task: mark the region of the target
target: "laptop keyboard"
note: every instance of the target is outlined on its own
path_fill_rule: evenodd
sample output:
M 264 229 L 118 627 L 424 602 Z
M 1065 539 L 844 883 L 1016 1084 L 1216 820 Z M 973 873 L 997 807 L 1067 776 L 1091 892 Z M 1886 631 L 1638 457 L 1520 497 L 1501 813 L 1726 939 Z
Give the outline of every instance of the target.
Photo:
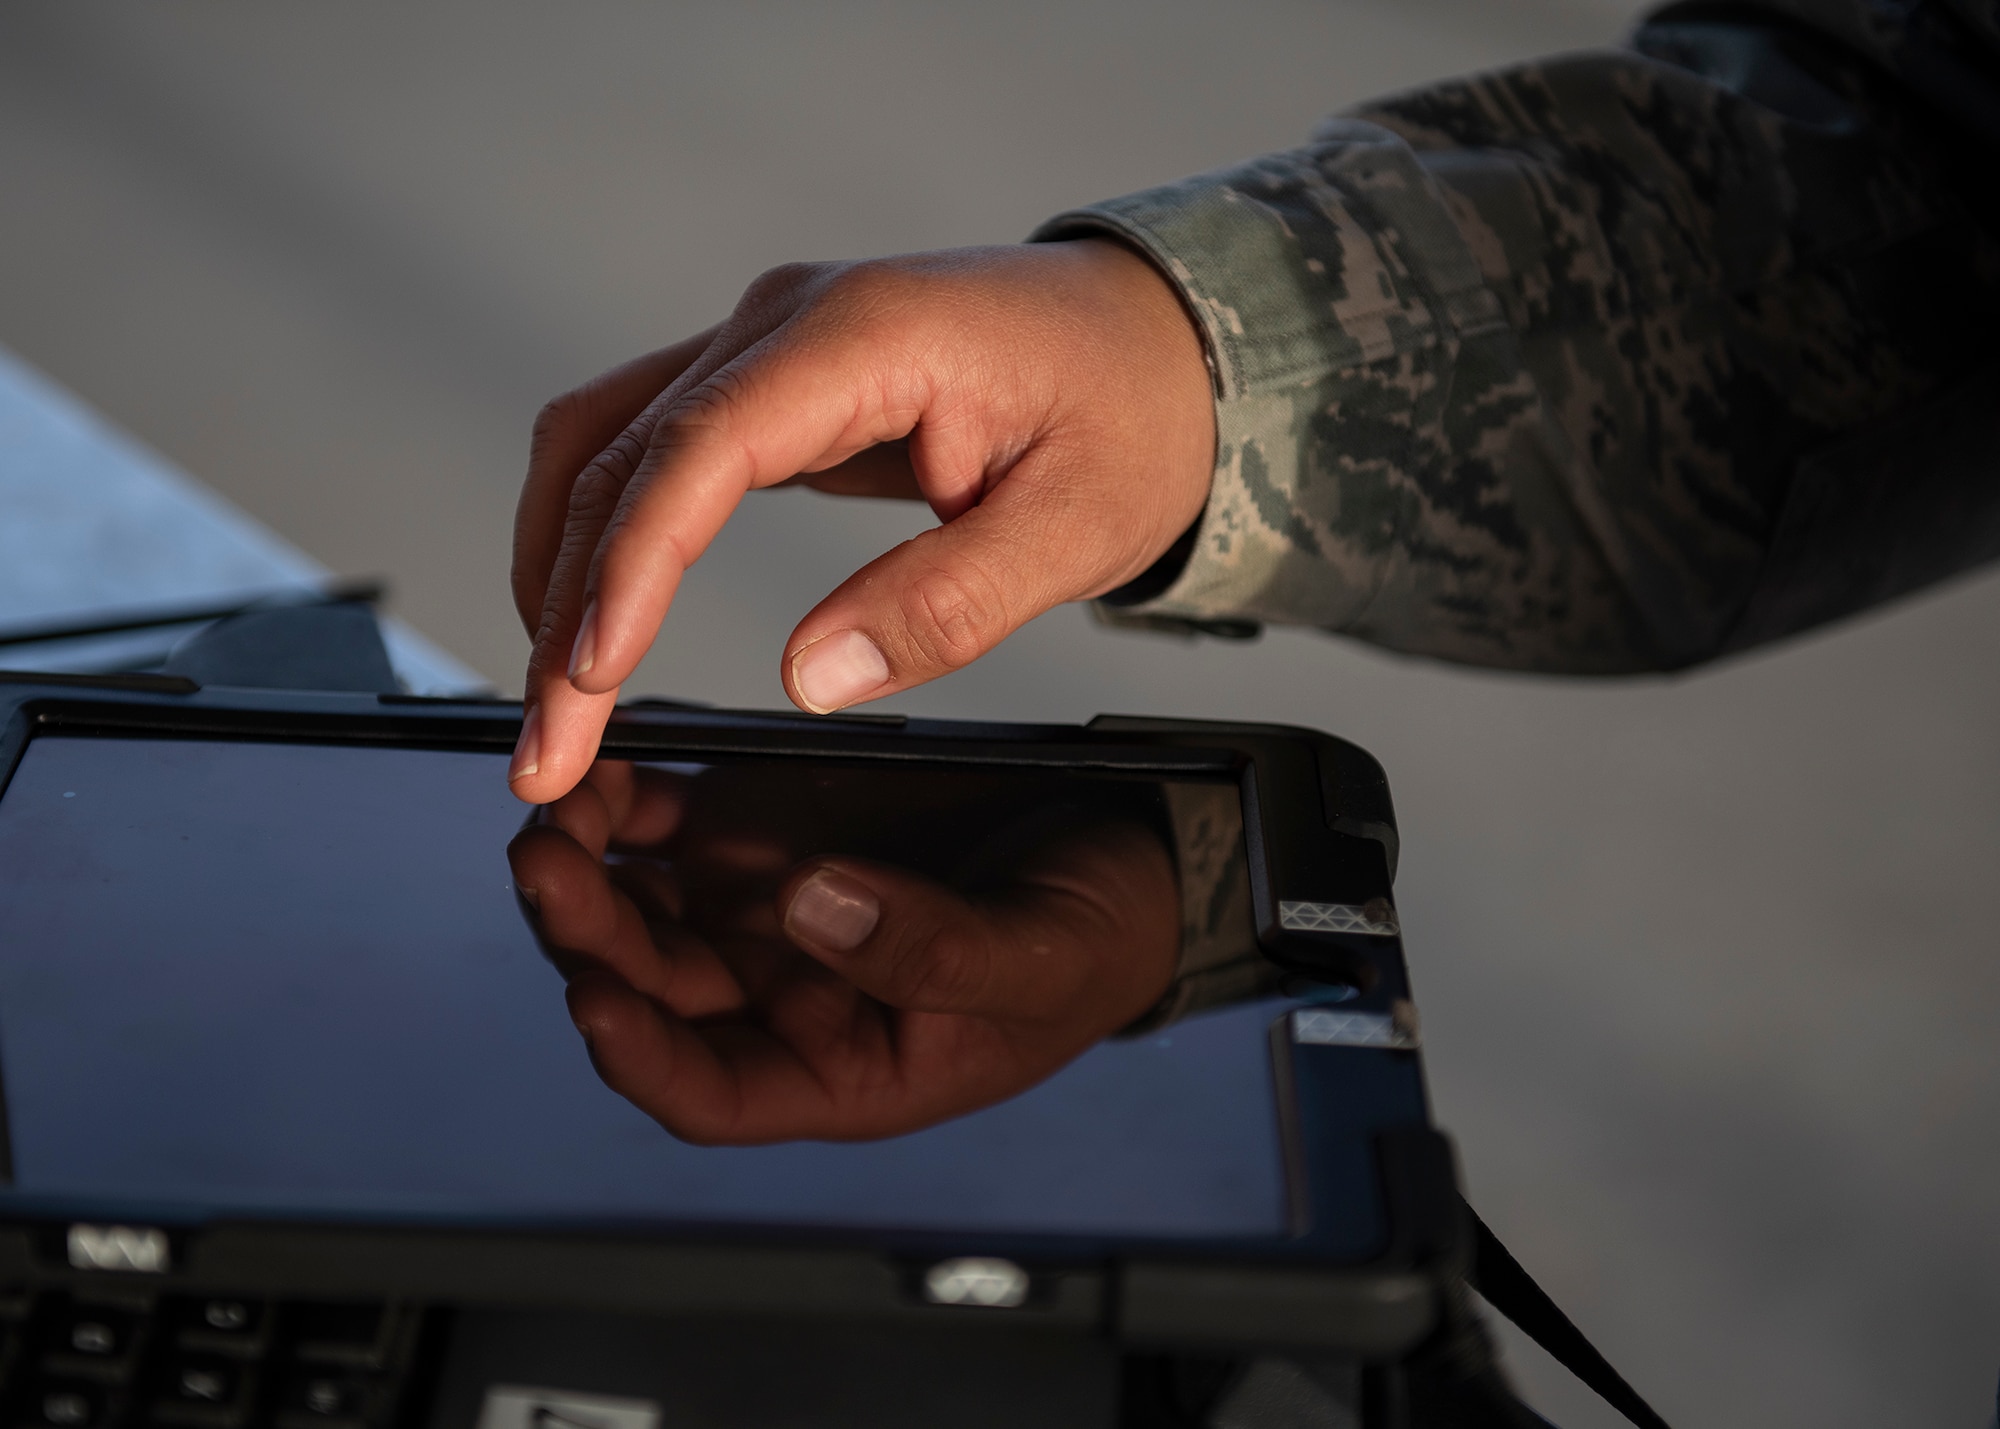
M 304 1303 L 216 1297 L 162 1297 L 46 1292 L 36 1295 L 0 1295 L 0 1425 L 7 1429 L 327 1429 L 393 1429 L 405 1404 L 425 1316 L 418 1307 L 398 1302 Z

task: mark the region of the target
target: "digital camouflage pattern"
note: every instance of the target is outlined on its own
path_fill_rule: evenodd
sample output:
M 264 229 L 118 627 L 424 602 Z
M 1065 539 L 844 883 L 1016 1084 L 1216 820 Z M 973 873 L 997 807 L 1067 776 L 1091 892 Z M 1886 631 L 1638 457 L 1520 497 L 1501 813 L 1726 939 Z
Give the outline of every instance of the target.
M 1275 991 L 1281 978 L 1278 967 L 1263 957 L 1257 942 L 1240 792 L 1233 784 L 1168 784 L 1162 786 L 1171 824 L 1181 907 L 1180 951 L 1174 980 L 1161 1000 L 1126 1031 L 1128 1035 L 1148 1031 L 1201 1009 L 1242 1001 Z
M 1677 667 L 1833 618 L 2000 554 L 2000 0 L 1760 0 L 1664 10 L 1639 28 L 1627 49 L 1564 56 L 1393 96 L 1326 122 L 1304 147 L 1059 216 L 1037 238 L 1111 232 L 1151 255 L 1180 287 L 1207 340 L 1217 395 L 1218 455 L 1211 499 L 1190 543 L 1107 603 L 1114 621 L 1188 628 L 1230 619 L 1308 624 L 1455 661 L 1597 674 Z

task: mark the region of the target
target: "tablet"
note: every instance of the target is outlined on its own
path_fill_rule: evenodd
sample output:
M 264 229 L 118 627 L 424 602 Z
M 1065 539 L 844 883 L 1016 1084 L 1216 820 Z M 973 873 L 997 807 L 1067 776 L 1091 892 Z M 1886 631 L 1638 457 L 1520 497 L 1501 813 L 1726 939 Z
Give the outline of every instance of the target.
M 1363 1267 L 1408 1257 L 1394 1169 L 1384 1173 L 1382 1133 L 1428 1128 L 1387 879 L 1395 844 L 1378 768 L 1328 756 L 1325 736 L 1127 721 L 1081 730 L 630 710 L 613 726 L 606 752 L 712 821 L 715 848 L 774 827 L 795 831 L 797 851 L 869 857 L 968 887 L 1039 829 L 1145 828 L 1178 868 L 1183 897 L 1197 861 L 1239 870 L 1234 899 L 1209 874 L 1210 936 L 1269 959 L 1268 972 L 1155 1025 L 1102 1040 L 1019 1094 L 896 1136 L 741 1146 L 690 1145 L 600 1081 L 564 1005 L 564 978 L 510 871 L 508 847 L 533 815 L 509 795 L 503 771 L 519 708 L 96 684 L 34 688 L 15 678 L 0 774 L 0 1214 L 49 1256 L 51 1227 L 156 1227 L 178 1247 L 227 1228 L 517 1238 L 865 1246 L 893 1258 L 952 1249 L 1077 1262 L 1135 1255 Z M 710 866 L 684 854 L 662 860 L 693 904 L 712 896 Z M 1180 823 L 1194 806 L 1228 811 L 1192 853 Z

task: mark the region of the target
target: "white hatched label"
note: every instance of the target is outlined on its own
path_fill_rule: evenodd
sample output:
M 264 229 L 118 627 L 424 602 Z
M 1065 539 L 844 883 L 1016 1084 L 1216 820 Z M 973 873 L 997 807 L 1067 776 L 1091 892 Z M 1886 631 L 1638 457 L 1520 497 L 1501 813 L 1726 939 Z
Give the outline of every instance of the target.
M 1286 900 L 1278 903 L 1280 927 L 1292 931 L 1391 936 L 1399 934 L 1399 925 L 1394 908 L 1384 900 L 1373 900 L 1364 906 Z
M 1303 1008 L 1292 1013 L 1292 1039 L 1295 1044 L 1362 1047 L 1401 1050 L 1413 1049 L 1419 1044 L 1412 1019 L 1376 1012 L 1343 1011 L 1323 1008 Z

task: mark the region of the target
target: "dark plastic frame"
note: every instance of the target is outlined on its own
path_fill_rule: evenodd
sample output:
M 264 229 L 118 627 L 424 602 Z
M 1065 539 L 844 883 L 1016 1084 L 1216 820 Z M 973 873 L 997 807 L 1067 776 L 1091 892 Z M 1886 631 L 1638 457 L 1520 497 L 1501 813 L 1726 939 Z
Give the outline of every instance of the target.
M 1280 1022 L 1273 1037 L 1293 1206 L 1304 1211 L 1290 1236 L 1195 1241 L 728 1226 L 573 1232 L 222 1220 L 170 1232 L 172 1268 L 160 1275 L 74 1270 L 64 1259 L 67 1222 L 0 1215 L 0 1284 L 143 1278 L 161 1289 L 305 1296 L 398 1295 L 457 1303 L 555 1305 L 666 1313 L 883 1316 L 1111 1334 L 1123 1342 L 1217 1349 L 1250 1345 L 1307 1345 L 1378 1360 L 1398 1357 L 1436 1326 L 1446 1285 L 1463 1270 L 1465 1240 L 1449 1146 L 1431 1127 L 1417 1052 L 1370 1047 L 1293 1045 Z M 1398 838 L 1386 780 L 1377 761 L 1351 743 L 1300 728 L 1101 716 L 1085 726 L 983 724 L 863 714 L 818 717 L 639 702 L 615 713 L 603 752 L 629 758 L 757 756 L 987 768 L 1030 767 L 1235 779 L 1241 785 L 1259 943 L 1300 985 L 1353 988 L 1342 1010 L 1387 1013 L 1410 996 L 1399 936 L 1291 932 L 1279 923 L 1279 901 L 1390 905 Z M 30 739 L 48 732 L 510 751 L 520 728 L 520 705 L 509 701 L 213 688 L 172 676 L 64 676 L 0 672 L 0 796 Z M 921 1296 L 922 1268 L 948 1256 L 1002 1255 L 1029 1269 L 1033 1287 L 1025 1306 L 1008 1310 L 929 1306 Z M 1365 1252 L 1327 1229 L 1369 1202 L 1380 1229 Z

